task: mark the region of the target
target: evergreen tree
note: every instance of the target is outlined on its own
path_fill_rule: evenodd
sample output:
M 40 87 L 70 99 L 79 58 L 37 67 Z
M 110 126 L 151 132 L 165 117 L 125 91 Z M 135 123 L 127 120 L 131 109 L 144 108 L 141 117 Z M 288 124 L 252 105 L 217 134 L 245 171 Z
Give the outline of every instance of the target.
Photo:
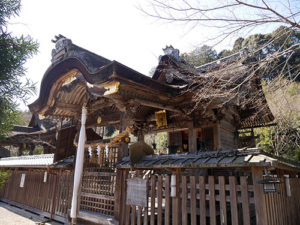
M 216 50 L 215 51 L 212 47 L 205 45 L 202 46 L 192 51 L 191 52 L 182 54 L 182 57 L 189 63 L 195 66 L 199 66 L 216 60 L 218 59 L 218 56 Z
M 38 44 L 29 36 L 16 36 L 9 32 L 7 24 L 9 19 L 14 16 L 17 16 L 20 11 L 21 5 L 21 0 L 1 0 L 0 3 L 0 137 L 4 137 L 7 133 L 19 119 L 19 114 L 16 108 L 17 106 L 17 100 L 27 101 L 28 95 L 34 91 L 34 86 L 31 81 L 27 79 L 25 83 L 21 81 L 25 76 L 26 69 L 25 69 L 24 65 L 27 59 L 37 52 Z

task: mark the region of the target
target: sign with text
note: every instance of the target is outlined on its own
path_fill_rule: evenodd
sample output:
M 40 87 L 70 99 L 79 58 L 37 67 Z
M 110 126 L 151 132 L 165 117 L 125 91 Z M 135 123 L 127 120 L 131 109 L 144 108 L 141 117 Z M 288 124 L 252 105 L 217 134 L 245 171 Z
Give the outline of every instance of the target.
M 127 205 L 131 205 L 138 206 L 147 207 L 147 180 L 145 180 L 141 178 L 133 178 L 131 179 L 127 179 L 127 194 L 126 203 Z

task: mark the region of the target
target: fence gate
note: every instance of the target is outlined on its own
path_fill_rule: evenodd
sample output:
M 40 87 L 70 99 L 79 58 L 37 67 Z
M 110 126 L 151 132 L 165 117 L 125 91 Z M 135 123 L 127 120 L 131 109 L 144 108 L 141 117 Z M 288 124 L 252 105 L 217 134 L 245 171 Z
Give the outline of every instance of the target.
M 83 212 L 93 213 L 98 215 L 113 216 L 114 214 L 114 204 L 115 200 L 114 195 L 115 191 L 116 175 L 115 164 L 118 158 L 118 146 L 112 146 L 104 148 L 97 147 L 86 152 L 84 169 L 82 179 L 81 192 L 80 211 Z M 91 155 L 87 153 L 90 151 Z

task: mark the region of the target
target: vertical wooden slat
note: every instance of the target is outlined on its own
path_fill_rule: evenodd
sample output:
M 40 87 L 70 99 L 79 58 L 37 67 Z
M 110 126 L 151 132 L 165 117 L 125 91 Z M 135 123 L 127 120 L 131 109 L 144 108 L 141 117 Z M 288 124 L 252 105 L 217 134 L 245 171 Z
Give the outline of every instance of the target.
M 186 176 L 182 176 L 182 182 L 181 180 L 182 186 L 182 225 L 187 225 L 187 178 Z
M 136 223 L 136 206 L 131 206 L 131 225 L 135 225 Z
M 213 176 L 209 176 L 208 178 L 209 190 L 209 203 L 210 225 L 216 225 L 216 211 L 215 194 L 215 187 L 214 178 Z
M 137 212 L 137 225 L 141 225 L 142 224 L 141 217 L 142 211 L 142 207 L 139 206 Z
M 160 225 L 162 224 L 162 175 L 159 175 L 158 179 L 157 192 L 157 202 L 158 206 L 157 215 L 157 224 Z
M 153 225 L 155 224 L 155 194 L 156 194 L 155 190 L 156 186 L 156 182 L 155 175 L 151 175 L 151 209 L 150 224 Z
M 256 216 L 257 225 L 264 225 L 269 223 L 266 220 L 266 208 L 264 199 L 263 186 L 260 184 L 258 184 L 258 181 L 263 179 L 262 172 L 263 168 L 257 167 L 252 167 L 252 173 L 254 193 L 254 200 L 255 204 Z
M 196 181 L 195 176 L 191 176 L 190 179 L 190 186 L 191 202 L 191 207 L 190 205 L 191 211 L 191 223 L 192 225 L 196 225 L 197 224 L 196 209 L 196 198 L 197 200 L 196 191 Z
M 243 176 L 240 177 L 241 187 L 241 195 L 242 201 L 243 219 L 244 225 L 250 225 L 250 215 L 249 204 L 248 187 L 247 177 Z
M 236 185 L 236 181 L 234 176 L 230 176 L 229 179 L 230 193 L 230 197 L 231 213 L 232 225 L 238 225 L 238 217 L 237 200 Z
M 205 178 L 204 176 L 200 176 L 199 179 L 200 196 L 200 225 L 206 225 L 206 202 L 205 185 Z
M 169 219 L 170 217 L 170 177 L 167 175 L 165 178 L 165 225 L 169 225 L 170 223 Z
M 131 207 L 130 206 L 125 204 L 126 205 L 125 208 L 125 225 L 129 225 L 130 217 L 130 209 Z
M 227 225 L 227 213 L 226 200 L 225 183 L 225 178 L 224 176 L 220 176 L 218 177 L 220 190 L 219 189 L 220 199 L 220 217 L 221 225 Z
M 121 216 L 121 204 L 122 190 L 124 187 L 122 185 L 123 179 L 123 175 L 122 170 L 119 169 L 118 168 L 116 178 L 117 176 L 116 183 L 116 187 L 114 195 L 115 196 L 114 207 L 114 218 L 119 221 Z M 123 194 L 125 194 L 124 192 Z
M 148 216 L 149 200 L 149 189 L 150 191 L 149 184 L 149 176 L 147 176 L 147 191 L 146 189 L 147 193 L 147 207 L 144 207 L 144 219 L 143 223 L 144 225 L 148 225 Z
M 123 172 L 122 181 L 122 186 L 121 203 L 120 209 L 121 213 L 121 219 L 120 217 L 121 224 L 125 224 L 126 212 L 126 194 L 127 182 L 126 182 L 128 175 L 128 170 L 124 170 Z
M 144 223 L 142 224 L 147 225 L 148 225 L 148 207 L 145 207 L 144 210 Z

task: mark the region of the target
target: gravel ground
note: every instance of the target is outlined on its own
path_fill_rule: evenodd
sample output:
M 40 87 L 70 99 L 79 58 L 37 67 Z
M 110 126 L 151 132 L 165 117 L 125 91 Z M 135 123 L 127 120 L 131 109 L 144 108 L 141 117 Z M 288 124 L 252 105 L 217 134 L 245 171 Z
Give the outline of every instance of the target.
M 43 223 L 48 219 L 40 217 L 37 215 L 24 210 L 7 204 L 2 202 L 0 202 L 0 225 L 43 225 L 41 224 L 50 225 L 61 225 L 61 223 L 55 222 L 51 222 Z

